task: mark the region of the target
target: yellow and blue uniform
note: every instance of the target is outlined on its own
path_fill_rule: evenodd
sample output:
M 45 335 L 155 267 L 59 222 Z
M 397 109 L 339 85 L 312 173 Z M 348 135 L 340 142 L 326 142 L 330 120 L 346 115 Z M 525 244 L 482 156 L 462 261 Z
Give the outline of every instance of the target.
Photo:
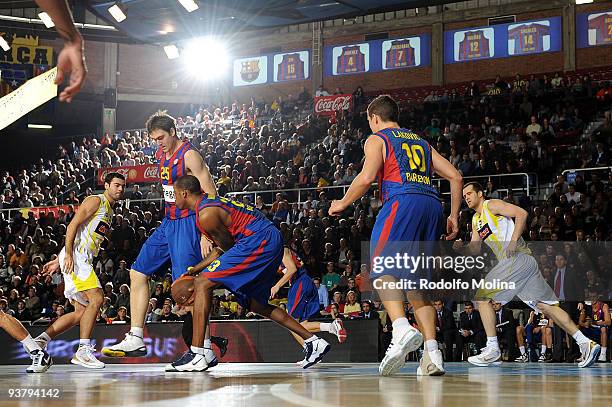
M 188 142 L 183 142 L 178 150 L 168 159 L 160 149 L 156 155 L 159 162 L 159 175 L 163 190 L 165 210 L 165 216 L 161 224 L 144 243 L 136 260 L 130 268 L 145 275 L 150 275 L 165 271 L 170 263 L 172 268 L 172 274 L 174 281 L 185 273 L 188 267 L 198 263 L 202 260 L 200 241 L 200 235 L 195 227 L 196 220 L 195 213 L 189 210 L 181 210 L 176 207 L 173 184 L 179 177 L 186 175 L 185 156 L 188 150 L 196 149 Z
M 234 293 L 241 304 L 247 306 L 251 298 L 261 304 L 267 304 L 270 294 L 270 289 L 276 284 L 277 272 L 283 256 L 283 240 L 280 231 L 260 212 L 252 206 L 211 195 L 203 195 L 197 204 L 198 214 L 203 210 L 210 207 L 218 207 L 225 211 L 229 214 L 231 221 L 228 231 L 234 240 L 234 245 L 211 263 L 205 270 L 207 279 L 221 284 Z M 198 229 L 213 242 L 212 237 L 196 222 Z
M 112 221 L 113 209 L 107 198 L 102 194 L 96 195 L 99 199 L 99 205 L 96 211 L 87 222 L 81 225 L 77 230 L 73 246 L 73 272 L 69 275 L 64 274 L 65 287 L 64 292 L 64 296 L 71 301 L 76 301 L 86 306 L 88 302 L 87 298 L 80 293 L 84 291 L 96 288 L 102 288 L 93 268 L 93 259 L 97 256 L 101 246 L 106 238 Z M 61 268 L 63 269 L 65 257 L 65 248 L 63 248 L 58 256 Z
M 297 254 L 290 249 L 292 260 L 297 269 L 296 273 L 292 276 L 290 289 L 288 295 L 287 308 L 288 314 L 301 322 L 318 316 L 320 308 L 319 301 L 318 291 L 303 265 Z M 286 269 L 286 264 L 281 265 Z
M 379 171 L 378 181 L 383 205 L 377 217 L 372 233 L 370 244 L 370 254 L 372 258 L 382 256 L 393 256 L 400 250 L 407 250 L 415 255 L 422 249 L 408 242 L 437 241 L 443 232 L 443 214 L 439 194 L 432 182 L 432 150 L 429 143 L 410 130 L 402 128 L 387 128 L 370 136 L 381 138 L 385 144 L 386 153 L 383 167 Z M 396 271 L 387 270 L 381 273 L 371 273 L 373 279 L 386 274 L 390 274 L 396 277 L 417 277 L 413 274 Z

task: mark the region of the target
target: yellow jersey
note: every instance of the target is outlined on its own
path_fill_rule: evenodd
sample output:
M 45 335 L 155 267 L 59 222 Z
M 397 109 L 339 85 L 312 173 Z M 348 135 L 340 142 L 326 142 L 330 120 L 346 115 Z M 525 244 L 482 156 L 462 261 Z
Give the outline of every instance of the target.
M 97 256 L 102 243 L 105 239 L 107 234 L 110 229 L 112 221 L 113 208 L 104 194 L 96 195 L 100 200 L 99 206 L 97 210 L 88 221 L 79 227 L 77 231 L 74 244 L 75 250 L 85 255 L 90 259 Z

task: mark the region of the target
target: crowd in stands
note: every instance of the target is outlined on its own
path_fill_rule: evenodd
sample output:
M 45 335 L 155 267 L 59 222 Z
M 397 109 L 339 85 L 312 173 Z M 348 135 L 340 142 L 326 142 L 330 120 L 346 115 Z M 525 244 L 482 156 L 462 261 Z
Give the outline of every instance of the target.
M 356 111 L 342 112 L 329 118 L 310 115 L 312 98 L 305 89 L 297 97 L 279 98 L 269 104 L 253 98 L 249 104 L 234 103 L 227 107 L 204 105 L 191 116 L 177 118 L 181 136 L 198 148 L 215 179 L 219 194 L 250 202 L 271 219 L 282 232 L 287 245 L 298 253 L 319 290 L 322 318 L 378 318 L 382 307 L 373 294 L 367 265 L 361 262 L 362 243 L 368 241 L 376 216 L 382 204 L 376 189 L 357 202 L 338 219 L 327 216 L 330 201 L 341 196 L 343 190 L 324 187 L 349 185 L 361 168 L 363 144 L 369 133 L 365 112 L 367 97 L 360 88 L 355 91 Z M 562 175 L 564 169 L 610 166 L 612 88 L 606 83 L 595 83 L 588 78 L 563 78 L 558 75 L 524 78 L 518 76 L 508 82 L 498 77 L 491 85 L 473 82 L 465 88 L 431 92 L 422 103 L 403 104 L 399 124 L 421 134 L 467 178 L 480 175 L 488 197 L 504 199 L 530 211 L 526 241 L 611 241 L 611 217 L 612 171 L 593 171 Z M 64 205 L 57 214 L 43 211 L 37 216 L 27 211 L 2 212 L 0 231 L 0 310 L 14 314 L 21 321 L 52 321 L 72 308 L 64 299 L 61 275 L 41 275 L 42 265 L 56 255 L 62 247 L 66 229 L 80 201 L 96 189 L 95 175 L 100 168 L 154 163 L 156 147 L 143 129 L 81 139 L 58 149 L 55 158 L 43 158 L 29 168 L 13 172 L 4 171 L 0 178 L 0 209 Z M 128 185 L 130 204 L 123 203 L 117 208 L 110 236 L 94 265 L 105 293 L 105 300 L 100 313 L 99 322 L 129 321 L 129 266 L 162 217 L 160 186 L 154 185 Z M 171 280 L 170 274 L 151 280 L 151 298 L 147 322 L 180 320 L 180 311 L 174 307 L 169 293 Z M 608 299 L 612 297 L 611 259 L 604 257 L 578 286 L 587 296 Z M 453 316 L 439 319 L 452 326 L 452 334 L 445 334 L 447 326 L 440 326 L 441 342 L 455 343 L 455 353 L 463 349 L 469 336 L 480 336 L 472 329 L 465 328 L 463 313 L 457 326 Z M 244 309 L 228 294 L 218 294 L 213 302 L 213 318 L 251 318 L 255 315 Z M 509 173 L 527 173 L 541 185 L 551 183 L 551 192 L 542 199 L 533 182 L 527 191 L 524 176 L 501 177 Z M 555 282 L 555 256 L 539 259 L 542 272 L 553 286 Z M 461 212 L 462 239 L 469 239 L 471 213 L 466 209 Z M 527 325 L 541 327 L 529 314 L 520 325 L 528 338 Z M 381 336 L 388 336 L 391 327 L 382 320 Z M 602 121 L 595 129 L 586 129 L 592 121 Z M 446 358 L 457 359 L 451 345 Z M 475 332 L 457 337 L 459 330 Z M 282 304 L 283 290 L 274 301 Z M 299 203 L 297 191 L 279 191 L 301 188 Z M 442 197 L 448 212 L 448 195 Z M 513 327 L 515 339 L 520 329 Z M 316 93 L 329 94 L 324 88 Z

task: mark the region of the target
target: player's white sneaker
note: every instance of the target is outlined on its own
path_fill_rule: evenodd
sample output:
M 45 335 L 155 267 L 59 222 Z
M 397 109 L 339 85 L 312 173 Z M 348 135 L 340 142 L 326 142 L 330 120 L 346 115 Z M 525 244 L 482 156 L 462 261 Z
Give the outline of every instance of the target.
M 383 376 L 387 376 L 398 372 L 405 364 L 406 357 L 409 353 L 418 349 L 423 342 L 423 336 L 419 331 L 411 326 L 410 326 L 396 337 L 393 338 L 379 367 L 379 373 Z
M 36 337 L 38 338 L 34 338 L 35 343 L 38 344 L 41 349 L 46 350 L 48 343 L 49 342 L 40 337 Z
M 205 371 L 211 367 L 205 355 L 197 354 L 190 350 L 189 350 L 174 362 L 166 366 L 165 371 L 170 372 L 201 372 Z M 214 360 L 216 361 L 216 357 Z
M 485 367 L 494 365 L 495 366 L 501 365 L 501 351 L 497 348 L 490 347 L 486 347 L 481 349 L 481 353 L 477 355 L 468 358 L 468 362 L 469 362 L 477 366 Z
M 95 350 L 94 346 L 88 345 L 80 345 L 77 351 L 71 360 L 71 363 L 77 365 L 92 369 L 101 369 L 105 367 L 105 364 L 97 359 L 94 354 Z
M 51 358 L 49 354 L 44 350 L 38 350 L 38 349 L 31 352 L 30 356 L 32 359 L 32 363 L 26 370 L 27 373 L 42 373 L 46 372 L 53 363 Z
M 440 376 L 445 374 L 443 359 L 442 354 L 440 350 L 436 350 L 434 351 L 425 351 L 420 361 L 419 366 L 417 369 L 417 376 Z
M 516 361 L 514 362 L 521 363 L 527 363 L 529 360 L 527 354 L 523 354 L 514 360 Z
M 343 321 L 338 318 L 337 318 L 331 323 L 330 332 L 331 333 L 337 336 L 339 343 L 343 343 L 346 341 L 347 337 L 347 333 L 344 326 Z
M 102 349 L 102 354 L 108 357 L 136 357 L 145 356 L 147 353 L 146 347 L 142 338 L 135 335 L 131 332 L 127 332 L 125 336 L 124 340 L 110 347 Z
M 578 366 L 582 368 L 588 367 L 592 365 L 596 362 L 599 355 L 601 351 L 601 346 L 593 341 L 588 341 L 590 342 L 580 345 L 580 349 L 582 357 L 582 359 L 579 363 Z
M 331 348 L 329 343 L 323 339 L 317 337 L 316 339 L 310 342 L 305 342 L 304 347 L 304 362 L 301 368 L 306 369 L 315 364 L 320 362 L 324 356 Z

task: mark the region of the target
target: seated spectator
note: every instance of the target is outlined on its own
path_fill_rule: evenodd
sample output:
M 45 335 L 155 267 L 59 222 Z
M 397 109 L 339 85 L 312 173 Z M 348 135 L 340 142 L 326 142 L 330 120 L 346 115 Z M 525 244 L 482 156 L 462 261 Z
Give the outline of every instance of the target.
M 158 322 L 159 320 L 159 315 L 156 311 L 156 299 L 152 297 L 149 301 L 146 313 L 145 322 L 145 323 L 154 322 Z
M 366 300 L 362 301 L 361 306 L 362 311 L 360 312 L 359 316 L 364 319 L 371 319 L 380 320 L 380 316 L 377 311 L 372 309 L 372 304 L 369 300 Z
M 15 311 L 15 318 L 19 320 L 20 321 L 31 321 L 32 317 L 29 311 L 26 307 L 26 305 L 25 301 L 21 300 L 20 299 L 17 303 L 17 308 Z
M 326 273 L 323 277 L 322 282 L 326 289 L 330 292 L 334 291 L 339 285 L 341 277 L 335 271 L 333 262 L 327 262 L 326 269 Z
M 508 355 L 507 356 L 508 360 L 515 360 L 518 356 L 516 355 L 517 351 L 516 338 L 516 321 L 511 310 L 505 307 L 502 307 L 502 304 L 498 302 L 494 302 L 493 305 L 496 317 L 496 329 L 498 338 L 500 341 L 500 345 L 505 343 L 505 349 Z
M 339 313 L 344 313 L 344 309 L 345 303 L 342 296 L 341 292 L 337 291 L 333 293 L 332 300 L 332 301 L 329 306 L 324 309 L 324 310 L 320 312 L 324 315 L 328 315 L 331 313 L 332 305 L 335 305 Z
M 466 302 L 464 305 L 464 311 L 460 313 L 459 324 L 459 334 L 457 344 L 459 352 L 462 352 L 465 344 L 472 343 L 475 345 L 475 349 L 479 350 L 485 347 L 486 339 L 486 334 L 480 316 L 479 311 L 474 309 L 474 306 L 472 302 Z
M 319 277 L 315 277 L 314 279 L 313 277 L 313 282 L 318 292 L 320 308 L 323 309 L 327 308 L 329 305 L 329 296 L 328 291 L 324 285 L 321 285 L 321 280 Z
M 180 320 L 179 316 L 172 312 L 172 307 L 170 303 L 167 302 L 162 306 L 160 316 L 159 314 L 158 322 L 171 322 Z
M 591 305 L 585 305 L 580 312 L 579 323 L 580 328 L 583 333 L 592 340 L 598 342 L 601 346 L 601 351 L 598 362 L 607 362 L 607 346 L 610 335 L 609 335 L 612 324 L 609 305 L 601 301 L 601 296 L 595 291 L 589 290 L 587 297 L 592 300 Z
M 453 344 L 457 342 L 457 330 L 452 311 L 445 307 L 443 300 L 434 300 L 434 307 L 436 311 L 436 323 L 437 341 L 445 343 L 445 350 L 444 355 L 447 362 L 461 359 L 458 354 L 453 355 Z
M 361 312 L 361 306 L 357 299 L 357 294 L 353 291 L 348 291 L 346 297 L 346 303 L 344 307 L 343 314 L 347 315 L 356 316 Z M 354 285 L 354 279 L 353 282 Z
M 124 284 L 120 286 L 120 292 L 117 296 L 117 299 L 114 305 L 116 309 L 118 309 L 122 307 L 124 307 L 129 310 L 130 302 L 130 289 L 128 285 Z
M 114 318 L 116 316 L 117 312 L 115 308 L 112 304 L 112 302 L 110 298 L 106 296 L 105 296 L 101 307 L 100 310 L 101 317 L 106 320 L 110 318 Z
M 127 308 L 123 306 L 119 308 L 118 308 L 116 317 L 110 319 L 110 323 L 113 324 L 124 323 L 129 324 L 130 322 L 130 318 L 127 314 Z

